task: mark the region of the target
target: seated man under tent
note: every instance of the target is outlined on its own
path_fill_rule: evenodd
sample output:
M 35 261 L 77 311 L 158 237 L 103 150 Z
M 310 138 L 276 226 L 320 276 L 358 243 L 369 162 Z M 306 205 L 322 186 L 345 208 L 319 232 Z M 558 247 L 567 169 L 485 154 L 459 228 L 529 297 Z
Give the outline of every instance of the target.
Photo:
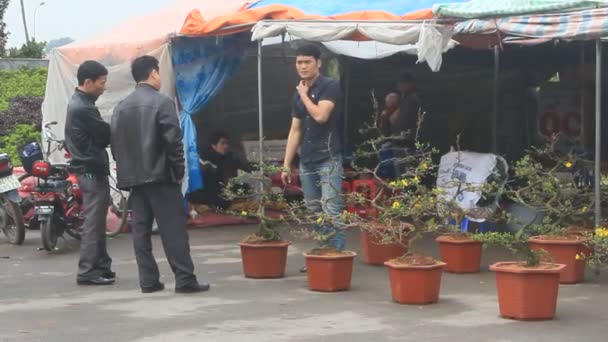
M 223 132 L 214 132 L 210 137 L 207 148 L 202 152 L 200 161 L 204 185 L 203 189 L 188 194 L 187 198 L 197 212 L 201 212 L 208 211 L 212 208 L 223 210 L 229 209 L 231 203 L 223 194 L 226 186 L 232 178 L 237 177 L 239 169 L 249 173 L 253 170 L 252 165 L 244 158 L 231 151 L 229 136 Z M 243 184 L 245 188 L 249 185 Z

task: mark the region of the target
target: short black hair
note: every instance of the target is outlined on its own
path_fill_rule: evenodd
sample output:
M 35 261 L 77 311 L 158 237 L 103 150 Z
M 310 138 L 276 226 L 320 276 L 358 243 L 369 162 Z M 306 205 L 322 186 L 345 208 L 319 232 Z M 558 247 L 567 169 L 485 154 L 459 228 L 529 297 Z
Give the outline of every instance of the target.
M 404 72 L 400 75 L 399 82 L 408 83 L 414 83 L 415 79 L 413 75 L 409 72 Z
M 209 145 L 215 145 L 223 138 L 227 140 L 230 140 L 229 136 L 226 132 L 220 131 L 216 131 L 211 134 L 208 140 Z
M 103 76 L 107 76 L 108 72 L 107 68 L 100 63 L 96 61 L 92 60 L 87 60 L 80 65 L 78 69 L 77 74 L 78 85 L 80 86 L 84 85 L 85 81 L 89 79 L 94 82 L 98 79 Z
M 301 46 L 297 48 L 296 52 L 296 56 L 301 56 L 314 57 L 318 61 L 321 57 L 321 51 L 318 46 L 311 44 L 307 44 Z
M 159 71 L 159 61 L 155 57 L 146 55 L 137 58 L 132 62 L 131 67 L 131 72 L 134 79 L 137 83 L 147 80 L 153 70 Z

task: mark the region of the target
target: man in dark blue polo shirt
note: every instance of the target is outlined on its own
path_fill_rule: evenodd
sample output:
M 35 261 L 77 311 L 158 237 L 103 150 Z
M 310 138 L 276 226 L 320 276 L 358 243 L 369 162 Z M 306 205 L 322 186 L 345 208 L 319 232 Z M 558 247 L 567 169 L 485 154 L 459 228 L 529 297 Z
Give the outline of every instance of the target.
M 296 68 L 301 79 L 293 99 L 292 122 L 287 144 L 284 165 L 287 171 L 294 159 L 298 147 L 300 147 L 300 176 L 307 208 L 312 213 L 324 213 L 332 218 L 329 222 L 338 222 L 342 207 L 341 190 L 343 172 L 342 161 L 342 131 L 340 125 L 342 113 L 342 92 L 338 81 L 320 74 L 321 62 L 319 48 L 314 45 L 305 45 L 296 50 Z M 335 225 L 327 224 L 319 228 L 323 234 L 335 233 L 329 240 L 329 245 L 338 250 L 343 250 L 345 246 L 345 238 L 344 231 Z M 288 182 L 289 178 L 285 171 L 282 175 L 283 182 Z

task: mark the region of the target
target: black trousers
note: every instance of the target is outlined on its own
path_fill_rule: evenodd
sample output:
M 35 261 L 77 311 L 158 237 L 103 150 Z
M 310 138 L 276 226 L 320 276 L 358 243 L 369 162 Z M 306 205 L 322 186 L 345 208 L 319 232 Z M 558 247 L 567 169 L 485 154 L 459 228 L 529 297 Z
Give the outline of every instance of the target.
M 139 274 L 140 286 L 154 286 L 159 280 L 159 270 L 152 252 L 152 245 L 151 238 L 153 219 L 157 221 L 164 250 L 170 266 L 175 276 L 176 287 L 181 287 L 197 283 L 192 260 L 190 254 L 189 238 L 186 230 L 187 216 L 180 185 L 166 183 L 150 184 L 134 187 L 131 192 L 130 198 L 133 212 L 132 234 L 135 253 Z

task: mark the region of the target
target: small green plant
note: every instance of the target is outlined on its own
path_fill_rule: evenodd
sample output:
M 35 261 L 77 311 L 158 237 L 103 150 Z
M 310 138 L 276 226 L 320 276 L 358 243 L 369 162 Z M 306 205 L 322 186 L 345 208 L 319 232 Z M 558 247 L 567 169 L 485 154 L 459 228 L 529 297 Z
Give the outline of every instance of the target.
M 275 216 L 268 215 L 268 207 L 277 208 L 286 207 L 285 199 L 281 193 L 273 193 L 269 183 L 269 175 L 282 171 L 282 168 L 269 163 L 260 165 L 258 164 L 257 170 L 250 173 L 242 173 L 236 177 L 231 179 L 224 190 L 224 196 L 234 204 L 228 209 L 229 213 L 243 217 L 256 218 L 260 221 L 258 232 L 246 238 L 245 242 L 255 243 L 274 242 L 283 240 L 278 230 L 278 226 L 285 221 L 283 215 Z
M 47 73 L 47 68 L 21 68 L 17 70 L 0 70 L 0 112 L 7 110 L 9 106 L 9 102 L 14 98 L 20 96 L 30 96 L 43 97 L 45 92 Z

